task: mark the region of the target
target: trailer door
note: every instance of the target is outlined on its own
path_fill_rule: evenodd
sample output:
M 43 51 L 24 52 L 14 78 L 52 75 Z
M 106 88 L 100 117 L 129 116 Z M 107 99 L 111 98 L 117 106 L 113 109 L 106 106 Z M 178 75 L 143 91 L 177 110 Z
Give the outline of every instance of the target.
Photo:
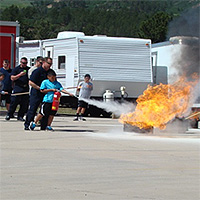
M 12 69 L 14 68 L 15 60 L 14 58 L 15 54 L 15 34 L 5 33 L 0 33 L 0 37 L 1 51 L 1 59 L 0 57 L 1 61 L 1 65 L 4 59 L 6 59 L 10 60 L 10 64 Z

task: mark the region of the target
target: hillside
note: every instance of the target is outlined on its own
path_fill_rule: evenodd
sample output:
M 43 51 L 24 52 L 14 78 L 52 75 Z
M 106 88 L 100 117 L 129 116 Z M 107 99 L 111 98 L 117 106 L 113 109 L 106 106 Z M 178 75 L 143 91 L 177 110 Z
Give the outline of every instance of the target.
M 15 5 L 21 7 L 25 7 L 30 6 L 35 3 L 41 2 L 45 2 L 46 5 L 64 2 L 70 7 L 75 7 L 84 6 L 82 7 L 87 8 L 94 9 L 92 8 L 106 9 L 110 9 L 114 10 L 121 9 L 126 9 L 133 10 L 136 2 L 144 2 L 144 4 L 148 4 L 156 1 L 152 0 L 143 0 L 145 1 L 139 0 L 0 0 L 1 7 L 0 8 L 3 9 L 12 5 Z M 165 7 L 166 11 L 170 12 L 171 11 L 176 11 L 176 12 L 187 9 L 196 4 L 200 1 L 196 0 L 179 0 L 175 1 L 171 0 L 160 0 L 162 1 L 157 1 L 157 4 L 163 4 Z M 166 1 L 166 4 L 162 3 Z M 173 4 L 170 3 L 173 1 Z
M 154 42 L 158 42 L 165 41 L 168 30 L 168 24 L 177 17 L 181 15 L 182 12 L 188 10 L 200 2 L 196 0 L 181 1 L 183 0 L 176 1 L 172 0 L 164 1 L 144 0 L 146 1 L 122 0 L 42 0 L 44 1 L 36 0 L 1 0 L 1 7 L 0 20 L 13 21 L 19 20 L 21 36 L 25 37 L 25 39 L 42 39 L 53 38 L 57 36 L 58 32 L 67 30 L 84 32 L 87 35 L 96 35 L 119 36 L 127 37 L 150 38 Z
M 4 8 L 8 7 L 12 5 L 16 5 L 20 7 L 26 7 L 31 5 L 31 2 L 35 1 L 33 0 L 0 0 L 1 8 L 2 9 L 6 9 Z

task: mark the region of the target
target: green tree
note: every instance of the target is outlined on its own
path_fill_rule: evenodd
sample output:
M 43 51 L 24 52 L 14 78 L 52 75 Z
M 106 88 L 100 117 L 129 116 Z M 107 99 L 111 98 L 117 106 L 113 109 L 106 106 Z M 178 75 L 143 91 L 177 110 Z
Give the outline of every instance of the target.
M 198 1 L 161 1 L 143 0 L 139 1 L 121 0 L 93 0 L 95 1 L 87 0 L 64 0 L 60 1 L 48 0 L 31 0 L 31 6 L 22 6 L 24 7 L 11 6 L 1 10 L 0 17 L 1 20 L 10 21 L 14 21 L 18 20 L 20 24 L 20 35 L 28 39 L 42 39 L 55 37 L 60 31 L 81 31 L 88 35 L 104 35 L 111 36 L 134 37 L 148 38 L 155 42 L 165 41 L 169 21 L 174 17 L 178 16 L 185 9 L 189 8 L 193 5 L 197 5 Z
M 169 23 L 172 19 L 172 17 L 168 14 L 164 12 L 158 12 L 150 18 L 146 20 L 143 21 L 140 26 L 140 34 L 139 32 L 140 37 L 144 38 L 148 38 L 152 40 L 153 43 L 165 41 L 167 32 L 168 30 L 168 25 Z
M 39 20 L 35 22 L 34 28 L 33 33 L 34 31 L 34 39 L 45 39 L 54 38 L 58 35 L 57 34 L 55 31 L 57 27 L 55 26 L 57 25 L 52 24 L 47 20 L 43 20 L 41 21 Z
M 8 21 L 14 21 L 19 20 L 19 16 L 20 10 L 17 6 L 13 5 L 3 10 L 3 12 L 1 14 L 1 20 Z

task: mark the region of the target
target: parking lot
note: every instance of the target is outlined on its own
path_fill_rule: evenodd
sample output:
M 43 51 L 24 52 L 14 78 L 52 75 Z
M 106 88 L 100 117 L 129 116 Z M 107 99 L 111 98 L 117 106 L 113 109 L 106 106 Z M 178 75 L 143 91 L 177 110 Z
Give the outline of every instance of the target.
M 105 199 L 108 200 L 124 200 L 128 199 L 133 200 L 198 200 L 200 196 L 200 148 L 199 131 L 186 134 L 181 133 L 167 135 L 141 134 L 129 132 L 123 132 L 123 125 L 119 123 L 117 119 L 93 118 L 87 118 L 87 122 L 74 122 L 72 116 L 56 116 L 53 124 L 54 132 L 40 131 L 38 126 L 34 131 L 23 131 L 23 123 L 13 119 L 9 121 L 5 121 L 3 116 L 0 116 L 1 152 L 1 200 L 80 200 L 84 199 L 99 200 Z

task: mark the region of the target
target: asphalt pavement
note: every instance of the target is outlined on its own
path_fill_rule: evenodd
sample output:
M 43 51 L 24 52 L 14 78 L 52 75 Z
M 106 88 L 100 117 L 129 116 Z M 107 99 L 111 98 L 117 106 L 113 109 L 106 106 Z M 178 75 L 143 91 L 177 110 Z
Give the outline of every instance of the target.
M 86 118 L 87 122 L 77 121 L 73 121 L 73 116 L 56 116 L 52 126 L 55 130 L 54 132 L 40 131 L 38 126 L 34 131 L 23 131 L 23 122 L 12 119 L 9 121 L 4 121 L 4 116 L 0 116 L 0 132 L 1 138 L 0 142 L 1 150 L 1 185 L 0 200 L 83 200 L 81 199 L 95 200 L 200 200 L 200 132 L 198 129 L 180 133 L 175 131 L 169 134 L 163 133 L 145 134 L 123 131 L 123 125 L 119 123 L 117 119 L 93 118 Z

